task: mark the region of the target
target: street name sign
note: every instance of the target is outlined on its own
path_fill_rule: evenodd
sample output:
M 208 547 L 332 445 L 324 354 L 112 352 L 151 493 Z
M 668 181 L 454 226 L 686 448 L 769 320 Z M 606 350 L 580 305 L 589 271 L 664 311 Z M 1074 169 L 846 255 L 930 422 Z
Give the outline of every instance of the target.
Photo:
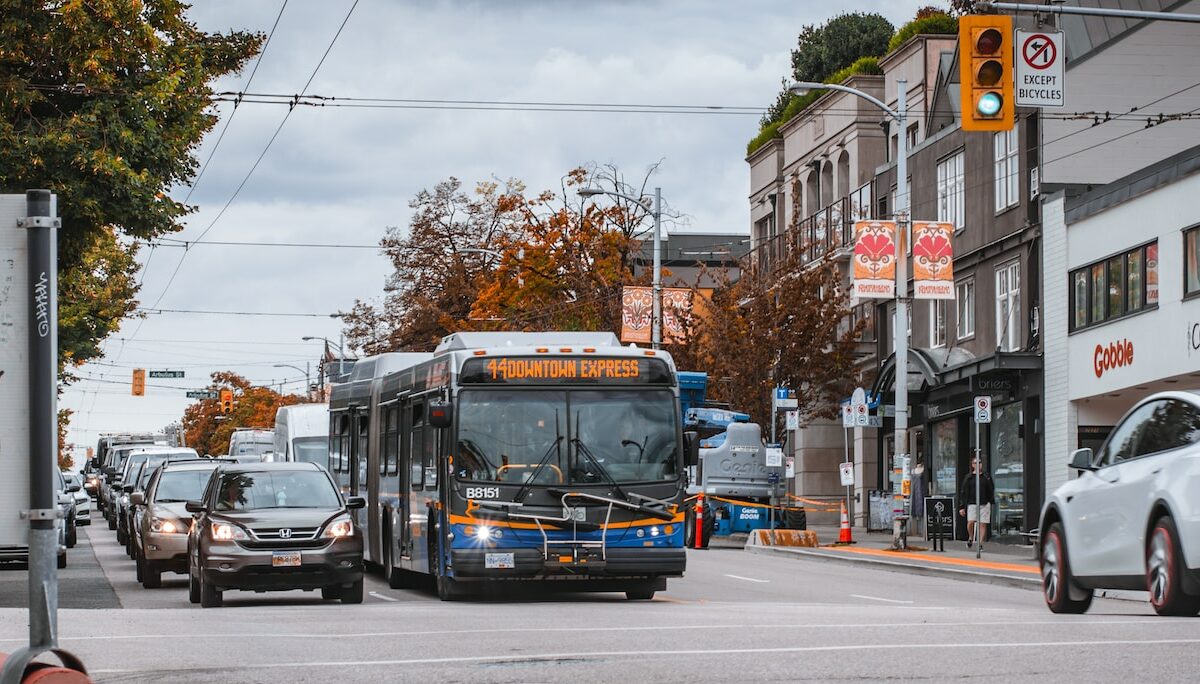
M 187 398 L 196 399 L 218 399 L 218 390 L 189 390 L 185 393 Z
M 186 377 L 184 371 L 178 370 L 149 370 L 149 378 L 177 379 Z
M 1065 107 L 1065 52 L 1062 32 L 1038 31 L 1025 31 L 1017 30 L 1015 34 L 1014 46 L 1015 52 L 1015 102 L 1016 106 L 1041 107 Z

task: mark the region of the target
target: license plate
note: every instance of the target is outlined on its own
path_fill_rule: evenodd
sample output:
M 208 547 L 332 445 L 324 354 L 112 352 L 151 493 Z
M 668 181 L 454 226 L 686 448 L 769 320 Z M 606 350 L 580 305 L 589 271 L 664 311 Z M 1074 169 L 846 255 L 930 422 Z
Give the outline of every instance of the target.
M 301 565 L 301 552 L 275 552 L 272 556 L 272 567 L 292 567 Z
M 490 569 L 511 569 L 515 567 L 513 553 L 486 553 L 485 560 L 485 568 Z

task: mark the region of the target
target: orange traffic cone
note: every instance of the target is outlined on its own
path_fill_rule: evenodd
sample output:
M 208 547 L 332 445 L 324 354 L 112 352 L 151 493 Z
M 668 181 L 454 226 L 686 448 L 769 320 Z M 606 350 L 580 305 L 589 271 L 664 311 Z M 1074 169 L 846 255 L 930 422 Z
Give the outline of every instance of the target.
M 850 544 L 854 543 L 850 526 L 845 501 L 841 502 L 841 515 L 839 536 L 837 544 Z

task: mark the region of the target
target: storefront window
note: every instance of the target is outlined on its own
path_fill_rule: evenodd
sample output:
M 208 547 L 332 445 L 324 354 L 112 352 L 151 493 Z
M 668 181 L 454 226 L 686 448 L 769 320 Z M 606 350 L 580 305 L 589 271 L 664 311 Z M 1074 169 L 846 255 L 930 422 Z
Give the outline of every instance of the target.
M 934 496 L 955 496 L 957 489 L 958 433 L 958 420 L 953 418 L 933 424 L 932 430 L 933 440 L 929 467 L 931 471 L 931 481 L 930 494 Z
M 1108 267 L 1109 291 L 1108 316 L 1113 317 L 1124 313 L 1125 298 L 1124 293 L 1125 284 L 1124 261 L 1124 255 L 1109 259 Z
M 1107 301 L 1106 290 L 1105 266 L 1103 262 L 1092 266 L 1092 321 L 1102 321 L 1106 319 L 1105 310 L 1105 306 Z
M 1185 252 L 1185 294 L 1200 292 L 1200 227 L 1194 227 L 1184 232 Z
M 1081 328 L 1086 326 L 1088 322 L 1088 279 L 1086 271 L 1078 271 L 1073 274 L 1073 328 Z
M 1157 242 L 1146 246 L 1146 303 L 1148 306 L 1157 305 L 1159 300 L 1158 279 L 1158 247 Z
M 995 487 L 996 507 L 993 517 L 994 532 L 996 536 L 1012 535 L 1021 531 L 1024 520 L 1024 504 L 1025 482 L 1023 463 L 1023 446 L 1020 430 L 1021 406 L 1019 402 L 996 407 L 990 429 L 990 460 Z
M 1128 311 L 1136 311 L 1142 308 L 1142 254 L 1141 250 L 1136 250 L 1127 254 L 1127 279 Z

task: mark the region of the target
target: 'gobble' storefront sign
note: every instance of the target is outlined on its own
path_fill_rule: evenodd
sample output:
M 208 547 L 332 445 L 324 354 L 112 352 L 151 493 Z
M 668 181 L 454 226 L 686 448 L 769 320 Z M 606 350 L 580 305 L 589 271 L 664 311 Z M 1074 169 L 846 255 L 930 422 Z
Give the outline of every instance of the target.
M 1095 348 L 1093 362 L 1095 375 L 1098 379 L 1106 372 L 1118 368 L 1132 365 L 1134 358 L 1134 346 L 1128 339 L 1107 344 L 1107 346 L 1098 344 Z

